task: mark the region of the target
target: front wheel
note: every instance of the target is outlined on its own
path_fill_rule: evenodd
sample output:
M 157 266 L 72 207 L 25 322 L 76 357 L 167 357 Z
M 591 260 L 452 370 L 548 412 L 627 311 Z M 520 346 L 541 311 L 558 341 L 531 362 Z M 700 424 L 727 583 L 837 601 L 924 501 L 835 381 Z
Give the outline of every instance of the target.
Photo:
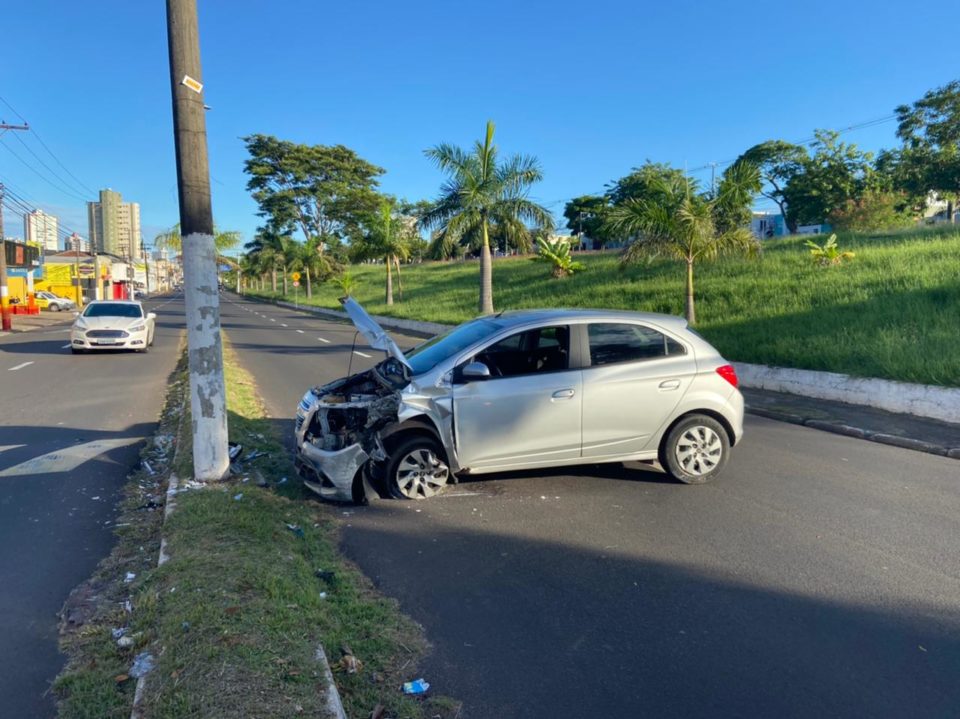
M 718 421 L 706 415 L 695 414 L 684 418 L 666 436 L 660 448 L 660 463 L 670 476 L 685 484 L 702 484 L 710 481 L 720 474 L 727 461 L 730 445 L 726 431 Z
M 424 436 L 414 436 L 405 440 L 401 440 L 390 454 L 386 469 L 386 478 L 390 494 L 396 499 L 423 499 L 431 497 L 444 488 L 450 480 L 450 471 L 439 444 L 431 438 Z
M 48 305 L 48 310 L 52 312 L 59 312 L 60 310 L 60 306 L 54 303 L 52 303 Z

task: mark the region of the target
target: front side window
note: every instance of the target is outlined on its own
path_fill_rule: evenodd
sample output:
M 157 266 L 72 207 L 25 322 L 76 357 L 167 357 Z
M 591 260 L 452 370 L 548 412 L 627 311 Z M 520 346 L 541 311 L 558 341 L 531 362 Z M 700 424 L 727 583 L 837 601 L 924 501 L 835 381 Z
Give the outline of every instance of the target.
M 570 331 L 568 326 L 553 326 L 524 331 L 511 335 L 480 352 L 474 359 L 487 365 L 493 377 L 510 377 L 536 373 L 567 370 L 569 366 L 569 343 Z
M 591 366 L 597 366 L 653 359 L 684 354 L 685 350 L 683 345 L 661 333 L 646 326 L 622 323 L 591 323 L 588 329 Z

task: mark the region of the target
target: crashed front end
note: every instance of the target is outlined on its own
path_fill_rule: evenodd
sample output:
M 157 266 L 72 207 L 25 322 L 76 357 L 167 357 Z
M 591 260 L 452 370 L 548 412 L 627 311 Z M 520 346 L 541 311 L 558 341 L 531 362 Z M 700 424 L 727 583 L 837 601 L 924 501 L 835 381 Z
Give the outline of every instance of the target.
M 361 502 L 364 496 L 363 477 L 360 471 L 370 459 L 380 463 L 387 458 L 379 432 L 397 421 L 400 402 L 400 390 L 406 383 L 402 366 L 389 359 L 380 370 L 374 369 L 309 390 L 300 401 L 297 410 L 295 427 L 297 450 L 295 463 L 297 470 L 307 487 L 326 500 Z

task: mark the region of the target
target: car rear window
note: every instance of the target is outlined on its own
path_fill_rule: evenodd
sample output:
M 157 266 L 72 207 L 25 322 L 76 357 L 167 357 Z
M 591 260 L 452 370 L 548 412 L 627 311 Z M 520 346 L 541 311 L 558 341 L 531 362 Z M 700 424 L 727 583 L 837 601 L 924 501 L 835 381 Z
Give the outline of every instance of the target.
M 685 354 L 685 349 L 683 345 L 660 332 L 646 326 L 623 323 L 595 323 L 588 326 L 591 366 L 600 366 L 619 363 L 645 360 Z

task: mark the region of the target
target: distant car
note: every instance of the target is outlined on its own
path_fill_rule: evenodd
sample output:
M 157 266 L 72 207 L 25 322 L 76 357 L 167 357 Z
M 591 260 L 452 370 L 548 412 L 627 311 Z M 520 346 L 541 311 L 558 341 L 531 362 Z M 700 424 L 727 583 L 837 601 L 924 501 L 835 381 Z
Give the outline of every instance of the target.
M 389 496 L 408 499 L 428 498 L 461 475 L 625 461 L 657 461 L 669 475 L 683 483 L 700 484 L 716 478 L 726 464 L 731 447 L 742 438 L 744 407 L 734 368 L 681 318 L 661 314 L 592 310 L 549 310 L 508 312 L 467 322 L 404 353 L 358 303 L 347 297 L 342 304 L 362 336 L 389 356 L 372 369 L 308 390 L 298 405 L 295 424 L 296 465 L 308 489 L 333 500 L 364 501 L 367 484 Z
M 58 296 L 50 292 L 44 291 L 39 291 L 35 293 L 35 301 L 38 308 L 42 310 L 47 310 L 53 312 L 58 312 L 62 310 L 73 310 L 76 306 L 74 301 L 64 297 Z
M 135 301 L 104 300 L 90 302 L 82 312 L 78 314 L 71 329 L 71 351 L 76 354 L 92 350 L 117 349 L 130 349 L 145 353 L 154 342 L 156 313 L 145 312 L 141 303 Z

